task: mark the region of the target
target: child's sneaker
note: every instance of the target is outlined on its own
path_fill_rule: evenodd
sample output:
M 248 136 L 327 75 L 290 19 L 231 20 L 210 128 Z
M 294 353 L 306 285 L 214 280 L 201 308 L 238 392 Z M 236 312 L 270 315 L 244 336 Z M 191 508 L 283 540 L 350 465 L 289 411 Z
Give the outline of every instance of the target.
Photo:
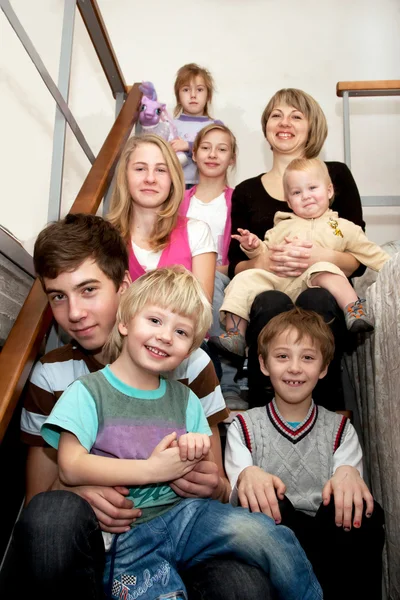
M 354 333 L 363 332 L 370 332 L 374 330 L 373 322 L 370 317 L 367 316 L 365 309 L 365 300 L 358 299 L 357 301 L 350 303 L 346 306 L 344 310 L 346 325 L 348 330 Z
M 209 341 L 218 351 L 239 356 L 244 357 L 246 345 L 245 338 L 238 330 L 231 329 L 224 333 L 219 336 L 212 336 Z

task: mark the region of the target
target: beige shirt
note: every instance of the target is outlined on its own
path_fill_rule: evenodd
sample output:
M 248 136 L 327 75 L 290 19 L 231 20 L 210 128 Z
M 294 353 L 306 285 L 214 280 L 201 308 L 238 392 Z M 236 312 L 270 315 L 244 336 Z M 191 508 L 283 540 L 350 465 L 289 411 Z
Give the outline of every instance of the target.
M 293 213 L 277 212 L 274 218 L 274 227 L 266 232 L 264 240 L 255 250 L 247 251 L 241 245 L 241 248 L 250 259 L 254 258 L 267 250 L 270 244 L 275 245 L 284 243 L 286 237 L 292 238 L 297 237 L 301 240 L 311 241 L 323 247 L 342 252 L 349 252 L 362 264 L 376 271 L 380 271 L 386 261 L 391 257 L 376 244 L 370 241 L 360 227 L 345 219 L 339 218 L 338 213 L 328 209 L 323 215 L 315 219 L 306 219 L 299 217 Z

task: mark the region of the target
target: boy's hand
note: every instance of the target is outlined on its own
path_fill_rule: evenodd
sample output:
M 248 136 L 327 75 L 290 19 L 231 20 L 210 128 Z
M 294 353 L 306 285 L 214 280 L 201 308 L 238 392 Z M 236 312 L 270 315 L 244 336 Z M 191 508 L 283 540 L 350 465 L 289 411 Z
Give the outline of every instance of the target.
M 281 515 L 279 510 L 277 497 L 282 500 L 286 491 L 286 487 L 280 478 L 264 471 L 260 468 L 256 466 L 248 466 L 241 472 L 237 481 L 238 497 L 242 507 L 248 508 L 253 512 L 261 512 L 273 518 L 277 524 L 281 522 Z
M 142 512 L 140 509 L 135 509 L 132 501 L 126 498 L 129 492 L 128 488 L 122 487 L 84 486 L 74 487 L 69 488 L 63 487 L 63 489 L 68 489 L 79 495 L 89 503 L 95 513 L 100 525 L 102 531 L 113 533 L 122 533 L 128 531 L 132 523 L 141 516 Z
M 353 507 L 354 505 L 354 513 L 353 524 L 356 529 L 361 526 L 363 507 L 363 499 L 366 503 L 366 517 L 371 516 L 374 506 L 373 498 L 366 484 L 355 467 L 345 465 L 338 468 L 331 479 L 325 485 L 322 492 L 323 505 L 329 505 L 333 493 L 335 505 L 335 522 L 337 526 L 343 526 L 344 530 L 347 531 L 351 530 Z
M 200 459 L 199 457 L 192 460 L 182 460 L 180 454 L 180 448 L 175 444 L 177 435 L 174 431 L 162 439 L 152 452 L 148 460 L 149 466 L 154 483 L 159 483 L 171 481 L 180 478 L 192 470 Z
M 217 493 L 220 482 L 220 478 L 217 466 L 215 462 L 206 459 L 198 462 L 191 472 L 190 472 L 183 477 L 173 481 L 169 485 L 179 496 L 187 498 L 208 498 L 213 497 Z
M 171 140 L 170 144 L 175 152 L 188 152 L 190 148 L 188 142 L 180 138 L 176 138 L 172 140 Z
M 181 461 L 200 459 L 207 455 L 210 449 L 210 438 L 207 434 L 193 433 L 187 433 L 179 437 L 178 443 Z
M 241 245 L 242 245 L 244 249 L 250 251 L 256 249 L 260 243 L 260 239 L 254 234 L 249 231 L 250 230 L 238 228 L 239 235 L 234 233 L 231 237 L 234 239 L 238 240 Z

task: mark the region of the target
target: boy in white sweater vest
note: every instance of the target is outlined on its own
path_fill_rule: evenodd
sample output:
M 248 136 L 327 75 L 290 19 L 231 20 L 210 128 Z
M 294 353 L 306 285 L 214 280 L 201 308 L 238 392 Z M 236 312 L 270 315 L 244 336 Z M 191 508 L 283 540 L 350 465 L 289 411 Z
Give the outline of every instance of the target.
M 359 597 L 380 598 L 381 576 L 381 556 L 384 540 L 382 508 L 375 503 L 362 477 L 362 451 L 356 432 L 347 418 L 314 405 L 312 393 L 317 381 L 325 376 L 334 351 L 333 334 L 321 317 L 315 313 L 296 308 L 273 318 L 262 331 L 258 340 L 260 370 L 270 378 L 276 397 L 267 406 L 250 410 L 236 417 L 228 431 L 225 459 L 225 467 L 232 486 L 231 502 L 247 507 L 253 512 L 263 512 L 294 531 L 307 554 L 323 589 L 325 600 L 340 598 L 344 600 Z M 354 577 L 358 566 L 365 574 L 362 583 Z

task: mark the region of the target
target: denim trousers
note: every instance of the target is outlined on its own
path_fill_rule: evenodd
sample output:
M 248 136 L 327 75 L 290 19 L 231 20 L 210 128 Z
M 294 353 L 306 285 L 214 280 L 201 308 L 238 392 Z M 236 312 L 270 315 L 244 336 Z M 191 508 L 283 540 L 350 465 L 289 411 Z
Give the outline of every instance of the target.
M 67 491 L 53 491 L 37 494 L 23 511 L 15 527 L 7 569 L 4 597 L 18 598 L 24 584 L 20 579 L 21 568 L 24 574 L 24 581 L 29 583 L 29 594 L 42 600 L 104 600 L 103 576 L 105 563 L 104 545 L 98 520 L 89 504 L 78 495 Z M 276 596 L 268 578 L 262 570 L 226 556 L 221 556 L 194 565 L 181 572 L 190 600 L 274 600 Z
M 186 498 L 162 515 L 133 528 L 128 532 L 115 537 L 111 549 L 107 554 L 104 581 L 107 596 L 119 600 L 134 600 L 187 599 L 186 588 L 177 570 L 195 565 L 199 561 L 223 555 L 231 555 L 249 564 L 260 567 L 268 574 L 279 596 L 286 600 L 322 599 L 322 591 L 305 554 L 292 531 L 284 526 L 277 526 L 272 519 L 260 513 L 250 513 L 246 510 L 212 500 Z

